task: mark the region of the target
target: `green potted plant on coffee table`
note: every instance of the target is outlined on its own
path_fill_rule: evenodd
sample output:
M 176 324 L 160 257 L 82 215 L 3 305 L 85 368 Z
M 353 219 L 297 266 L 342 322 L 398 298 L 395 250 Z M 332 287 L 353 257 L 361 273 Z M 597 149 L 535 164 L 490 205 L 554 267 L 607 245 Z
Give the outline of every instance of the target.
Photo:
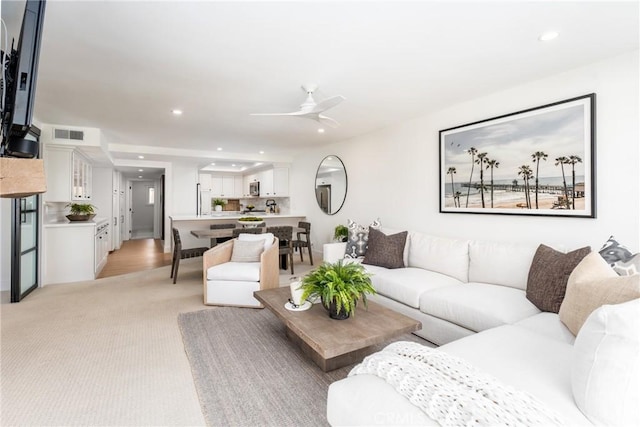
M 303 278 L 301 287 L 303 291 L 302 300 L 309 298 L 320 297 L 323 305 L 329 312 L 329 316 L 334 319 L 342 320 L 354 315 L 357 301 L 361 298 L 366 308 L 367 302 L 366 295 L 377 293 L 372 285 L 370 275 L 361 264 L 351 262 L 343 263 L 343 259 L 335 263 L 324 263 Z

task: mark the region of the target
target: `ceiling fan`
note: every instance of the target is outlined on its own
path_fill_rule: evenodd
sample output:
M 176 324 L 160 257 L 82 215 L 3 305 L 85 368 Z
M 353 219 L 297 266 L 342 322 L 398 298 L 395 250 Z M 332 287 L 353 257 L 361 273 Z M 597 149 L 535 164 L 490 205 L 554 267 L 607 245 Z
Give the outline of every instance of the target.
M 313 120 L 325 125 L 335 128 L 341 125 L 335 120 L 322 114 L 325 111 L 336 106 L 346 98 L 340 95 L 327 98 L 316 104 L 312 94 L 317 90 L 318 86 L 315 84 L 307 84 L 302 86 L 302 88 L 307 94 L 307 98 L 300 106 L 300 110 L 298 111 L 287 113 L 256 113 L 250 114 L 256 116 L 289 116 L 305 118 Z

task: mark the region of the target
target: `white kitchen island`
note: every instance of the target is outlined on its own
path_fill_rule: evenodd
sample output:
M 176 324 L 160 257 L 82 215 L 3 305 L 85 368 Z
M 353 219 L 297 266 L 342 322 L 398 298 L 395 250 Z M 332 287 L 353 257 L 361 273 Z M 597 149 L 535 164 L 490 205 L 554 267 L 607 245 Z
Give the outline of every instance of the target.
M 183 248 L 209 246 L 209 239 L 199 239 L 190 234 L 192 230 L 208 230 L 212 224 L 217 224 L 232 223 L 240 227 L 237 223 L 238 219 L 249 216 L 257 216 L 264 219 L 267 227 L 285 225 L 290 225 L 296 228 L 299 221 L 305 220 L 306 216 L 299 214 L 268 214 L 261 212 L 256 212 L 251 215 L 243 214 L 236 212 L 218 212 L 208 215 L 181 215 L 169 216 L 171 223 L 171 227 L 179 230 Z M 171 248 L 173 248 L 173 242 L 171 242 Z

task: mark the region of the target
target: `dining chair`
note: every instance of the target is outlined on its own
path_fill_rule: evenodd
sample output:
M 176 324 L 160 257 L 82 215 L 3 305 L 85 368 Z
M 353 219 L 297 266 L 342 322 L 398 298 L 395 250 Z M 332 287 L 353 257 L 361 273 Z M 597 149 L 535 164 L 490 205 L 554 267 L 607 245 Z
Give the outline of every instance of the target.
M 173 253 L 171 273 L 170 277 L 173 278 L 173 284 L 176 284 L 179 267 L 180 260 L 184 259 L 200 257 L 210 248 L 204 247 L 200 247 L 185 249 L 182 248 L 182 245 L 179 231 L 175 228 L 172 228 L 172 232 L 174 241 L 174 248 Z
M 298 228 L 304 229 L 304 231 L 298 231 L 296 240 L 293 241 L 294 250 L 299 250 L 301 262 L 304 262 L 303 257 L 303 248 L 308 248 L 308 251 L 310 260 L 310 264 L 313 265 L 312 248 L 311 249 L 310 231 L 311 225 L 309 222 L 301 221 L 298 224 Z M 302 238 L 304 235 L 304 239 Z
M 283 268 L 286 269 L 286 265 L 287 257 L 290 264 L 291 274 L 294 274 L 293 255 L 293 226 L 273 226 L 266 229 L 267 233 L 271 233 L 279 239 L 279 253 L 281 257 L 285 261 L 283 264 Z
M 236 224 L 232 223 L 224 223 L 222 224 L 212 224 L 210 225 L 210 229 L 217 229 L 215 230 L 224 229 L 234 229 L 236 228 Z M 234 237 L 220 237 L 216 238 L 211 238 L 210 241 L 210 247 L 214 247 L 218 244 L 223 243 L 227 241 L 232 239 Z
M 232 238 L 237 238 L 239 234 L 263 234 L 264 229 L 260 227 L 255 227 L 257 228 L 237 228 L 232 231 Z

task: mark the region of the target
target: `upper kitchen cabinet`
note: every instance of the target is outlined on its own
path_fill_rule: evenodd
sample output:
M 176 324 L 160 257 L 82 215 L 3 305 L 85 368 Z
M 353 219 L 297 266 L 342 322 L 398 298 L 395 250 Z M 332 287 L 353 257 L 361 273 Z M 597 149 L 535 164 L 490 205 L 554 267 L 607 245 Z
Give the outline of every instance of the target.
M 53 202 L 87 201 L 91 201 L 92 185 L 92 166 L 88 160 L 81 154 L 72 148 L 59 146 L 45 146 L 45 169 L 47 180 L 47 190 L 44 196 L 44 201 Z
M 211 191 L 212 189 L 212 178 L 211 174 L 205 173 L 200 173 L 199 176 L 200 190 L 203 191 Z
M 275 167 L 275 168 L 263 171 L 259 173 L 260 189 L 260 197 L 289 197 L 289 172 L 287 167 Z
M 201 173 L 199 175 L 200 191 L 208 191 L 212 197 L 221 197 L 226 198 L 243 197 L 242 177 L 240 176 Z

